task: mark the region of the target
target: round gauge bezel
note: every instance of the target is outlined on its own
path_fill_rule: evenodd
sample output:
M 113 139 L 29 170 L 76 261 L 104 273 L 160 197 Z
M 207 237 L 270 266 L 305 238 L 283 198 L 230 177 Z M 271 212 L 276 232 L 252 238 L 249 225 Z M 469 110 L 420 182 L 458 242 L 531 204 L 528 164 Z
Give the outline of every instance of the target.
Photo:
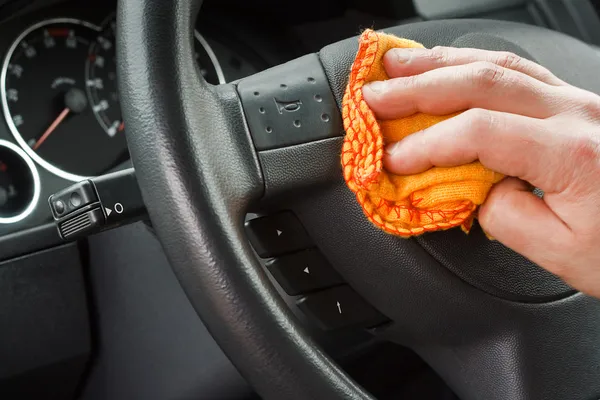
M 52 164 L 44 159 L 33 150 L 26 142 L 15 125 L 12 119 L 8 104 L 6 92 L 6 81 L 8 68 L 11 59 L 15 50 L 25 37 L 35 30 L 48 25 L 60 23 L 65 23 L 82 26 L 100 32 L 101 28 L 99 26 L 83 20 L 71 18 L 51 18 L 32 25 L 23 31 L 12 43 L 5 57 L 0 75 L 0 96 L 5 119 L 8 126 L 12 134 L 16 141 L 27 154 L 30 157 L 38 164 L 51 173 L 64 179 L 75 182 L 87 179 L 88 177 L 75 174 L 65 171 Z M 84 64 L 81 68 L 85 68 Z
M 41 183 L 39 173 L 31 158 L 26 154 L 22 148 L 6 140 L 0 139 L 0 147 L 4 147 L 16 153 L 26 164 L 31 174 L 33 185 L 33 195 L 30 201 L 23 211 L 18 214 L 8 217 L 0 216 L 0 224 L 12 224 L 21 221 L 31 214 L 36 208 L 40 198 L 41 192 Z
M 14 138 L 24 152 L 39 165 L 51 173 L 66 180 L 75 182 L 87 179 L 90 177 L 74 174 L 66 171 L 49 162 L 36 153 L 25 141 L 12 119 L 12 116 L 8 105 L 6 89 L 6 81 L 9 65 L 12 57 L 16 49 L 23 39 L 32 32 L 45 26 L 60 23 L 64 23 L 82 26 L 93 30 L 99 33 L 103 32 L 104 23 L 100 26 L 84 20 L 73 18 L 51 18 L 31 25 L 18 35 L 9 48 L 5 56 L 0 74 L 0 99 L 5 120 Z M 204 37 L 196 30 L 194 33 L 195 40 L 199 42 L 208 55 L 214 67 L 220 84 L 227 83 L 220 63 L 211 47 Z M 88 76 L 87 63 L 81 67 L 85 69 L 84 73 Z M 110 21 L 113 17 L 109 17 L 106 21 Z M 99 117 L 95 115 L 96 119 Z

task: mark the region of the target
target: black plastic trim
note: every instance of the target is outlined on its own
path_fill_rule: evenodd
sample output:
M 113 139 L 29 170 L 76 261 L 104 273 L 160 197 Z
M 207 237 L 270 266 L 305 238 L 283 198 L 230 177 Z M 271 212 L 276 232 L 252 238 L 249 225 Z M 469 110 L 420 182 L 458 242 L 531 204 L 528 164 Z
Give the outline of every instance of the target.
M 11 234 L 0 237 L 0 261 L 52 247 L 62 244 L 62 241 L 58 234 L 56 227 L 53 223 L 49 223 L 40 226 Z

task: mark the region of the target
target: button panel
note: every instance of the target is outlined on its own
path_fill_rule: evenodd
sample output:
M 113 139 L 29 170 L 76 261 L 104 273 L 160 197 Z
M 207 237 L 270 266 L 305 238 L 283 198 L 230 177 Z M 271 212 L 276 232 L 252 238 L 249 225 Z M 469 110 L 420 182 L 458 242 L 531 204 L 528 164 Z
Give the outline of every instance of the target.
M 354 291 L 333 268 L 321 252 L 315 247 L 298 218 L 290 210 L 249 220 L 245 224 L 248 237 L 259 257 L 273 259 L 262 262 L 274 279 L 289 296 L 305 295 L 296 302 L 297 307 L 308 319 L 324 330 L 331 330 L 343 328 L 371 328 L 390 321 Z
M 283 256 L 269 261 L 266 265 L 272 275 L 288 295 L 297 295 L 338 285 L 345 283 L 317 248 L 307 250 Z
M 354 326 L 358 326 L 367 328 L 379 325 L 387 321 L 387 318 L 380 313 L 373 307 L 369 304 L 352 289 L 348 285 L 336 287 L 309 295 L 298 301 L 297 305 L 306 316 L 311 320 L 315 322 L 322 328 L 326 330 L 330 330 Z
M 286 211 L 275 214 L 250 220 L 245 223 L 247 236 L 258 255 L 263 258 L 280 256 L 284 254 L 306 249 L 312 247 L 312 243 L 301 223 L 291 211 Z
M 97 202 L 98 198 L 94 187 L 91 181 L 85 180 L 71 186 L 68 188 L 49 197 L 49 202 L 54 218 L 57 219 L 62 217 L 73 211 L 78 210 L 87 205 Z
M 275 67 L 241 80 L 237 86 L 255 147 L 259 150 L 267 150 L 337 136 L 343 136 L 342 120 L 339 109 L 330 88 L 329 83 L 317 54 L 310 54 L 284 64 Z

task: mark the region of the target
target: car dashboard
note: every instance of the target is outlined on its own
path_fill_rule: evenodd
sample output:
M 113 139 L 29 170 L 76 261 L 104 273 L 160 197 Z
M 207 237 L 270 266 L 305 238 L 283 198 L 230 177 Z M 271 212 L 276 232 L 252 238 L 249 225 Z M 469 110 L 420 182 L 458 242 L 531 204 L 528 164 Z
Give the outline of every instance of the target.
M 115 34 L 116 1 L 46 1 L 36 1 L 0 24 L 0 54 L 2 58 L 0 80 L 0 237 L 32 227 L 39 227 L 53 221 L 46 201 L 52 193 L 83 179 L 130 167 L 126 138 L 126 124 L 122 119 L 117 88 Z M 471 9 L 459 1 L 442 2 L 416 0 L 402 8 L 394 1 L 378 0 L 374 6 L 378 13 L 365 13 L 368 6 L 344 8 L 341 1 L 325 6 L 313 0 L 306 2 L 308 11 L 312 3 L 320 12 L 279 13 L 266 9 L 277 3 L 271 0 L 260 0 L 253 9 L 234 0 L 208 2 L 198 21 L 193 40 L 198 69 L 208 82 L 215 85 L 235 81 L 357 33 L 365 27 L 382 27 L 426 19 L 469 17 L 501 19 L 549 27 L 580 38 L 594 45 L 600 45 L 600 29 L 597 25 L 596 3 L 588 0 L 535 2 L 496 0 L 479 0 Z M 0 17 L 13 9 L 18 1 L 0 0 Z
M 116 0 L 0 0 L 0 399 L 46 398 L 51 399 L 164 399 L 211 398 L 251 399 L 255 395 L 211 337 L 181 288 L 148 221 L 101 233 L 76 242 L 64 243 L 58 235 L 48 203 L 49 196 L 81 180 L 132 167 L 126 140 L 127 122 L 122 119 L 118 86 L 115 34 Z M 212 85 L 233 82 L 359 33 L 365 27 L 381 28 L 428 19 L 453 18 L 480 18 L 501 19 L 543 26 L 575 36 L 597 47 L 600 43 L 599 3 L 587 0 L 478 0 L 468 7 L 460 0 L 369 1 L 343 0 L 330 1 L 306 0 L 292 12 L 277 0 L 206 0 L 192 36 L 198 72 Z M 456 398 L 437 376 L 412 350 L 373 341 L 367 333 L 357 330 L 326 331 L 297 315 L 317 342 L 359 382 L 379 398 Z M 268 276 L 291 308 L 294 303 L 272 276 Z
M 29 13 L 0 25 L 0 53 L 3 57 L 0 79 L 0 97 L 2 116 L 0 126 L 0 236 L 51 222 L 47 200 L 50 195 L 74 182 L 130 167 L 125 131 L 126 127 L 121 115 L 117 85 L 115 38 L 115 3 L 92 2 L 93 6 L 82 2 L 71 2 Z M 267 67 L 268 63 L 246 49 L 233 39 L 228 39 L 216 28 L 197 29 L 194 36 L 195 57 L 200 72 L 209 83 L 216 85 L 242 78 Z
M 183 293 L 155 237 L 144 223 L 97 235 L 89 240 L 65 244 L 58 236 L 47 201 L 50 195 L 78 181 L 131 167 L 117 84 L 115 31 L 116 1 L 35 1 L 20 7 L 18 2 L 0 1 L 0 303 L 0 397 L 4 399 L 43 398 L 51 399 L 86 398 L 183 398 L 185 392 L 200 390 L 211 397 L 245 398 L 251 396 L 251 390 L 216 345 Z M 250 24 L 217 11 L 199 18 L 193 40 L 198 71 L 211 84 L 217 85 L 246 77 L 284 60 L 281 54 L 266 46 L 250 46 L 254 36 L 263 34 Z M 158 362 L 164 369 L 151 367 Z

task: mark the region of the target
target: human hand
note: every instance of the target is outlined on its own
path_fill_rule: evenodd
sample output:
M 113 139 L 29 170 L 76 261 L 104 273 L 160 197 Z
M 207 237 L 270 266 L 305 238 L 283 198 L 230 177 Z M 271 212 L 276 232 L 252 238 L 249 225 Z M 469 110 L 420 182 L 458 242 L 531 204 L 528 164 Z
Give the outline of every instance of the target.
M 486 167 L 506 175 L 506 179 L 494 186 L 479 213 L 479 220 L 484 231 L 510 248 L 562 278 L 573 287 L 600 298 L 600 249 L 598 236 L 600 227 L 600 96 L 567 84 L 539 65 L 510 53 L 437 47 L 433 49 L 394 49 L 385 54 L 384 64 L 390 80 L 366 85 L 363 90 L 364 98 L 379 119 L 396 119 L 418 112 L 439 115 L 468 110 L 463 113 L 387 146 L 383 164 L 390 172 L 403 175 L 418 173 L 435 166 L 448 167 L 465 164 L 478 160 Z M 545 192 L 543 199 L 532 194 L 532 184 Z

